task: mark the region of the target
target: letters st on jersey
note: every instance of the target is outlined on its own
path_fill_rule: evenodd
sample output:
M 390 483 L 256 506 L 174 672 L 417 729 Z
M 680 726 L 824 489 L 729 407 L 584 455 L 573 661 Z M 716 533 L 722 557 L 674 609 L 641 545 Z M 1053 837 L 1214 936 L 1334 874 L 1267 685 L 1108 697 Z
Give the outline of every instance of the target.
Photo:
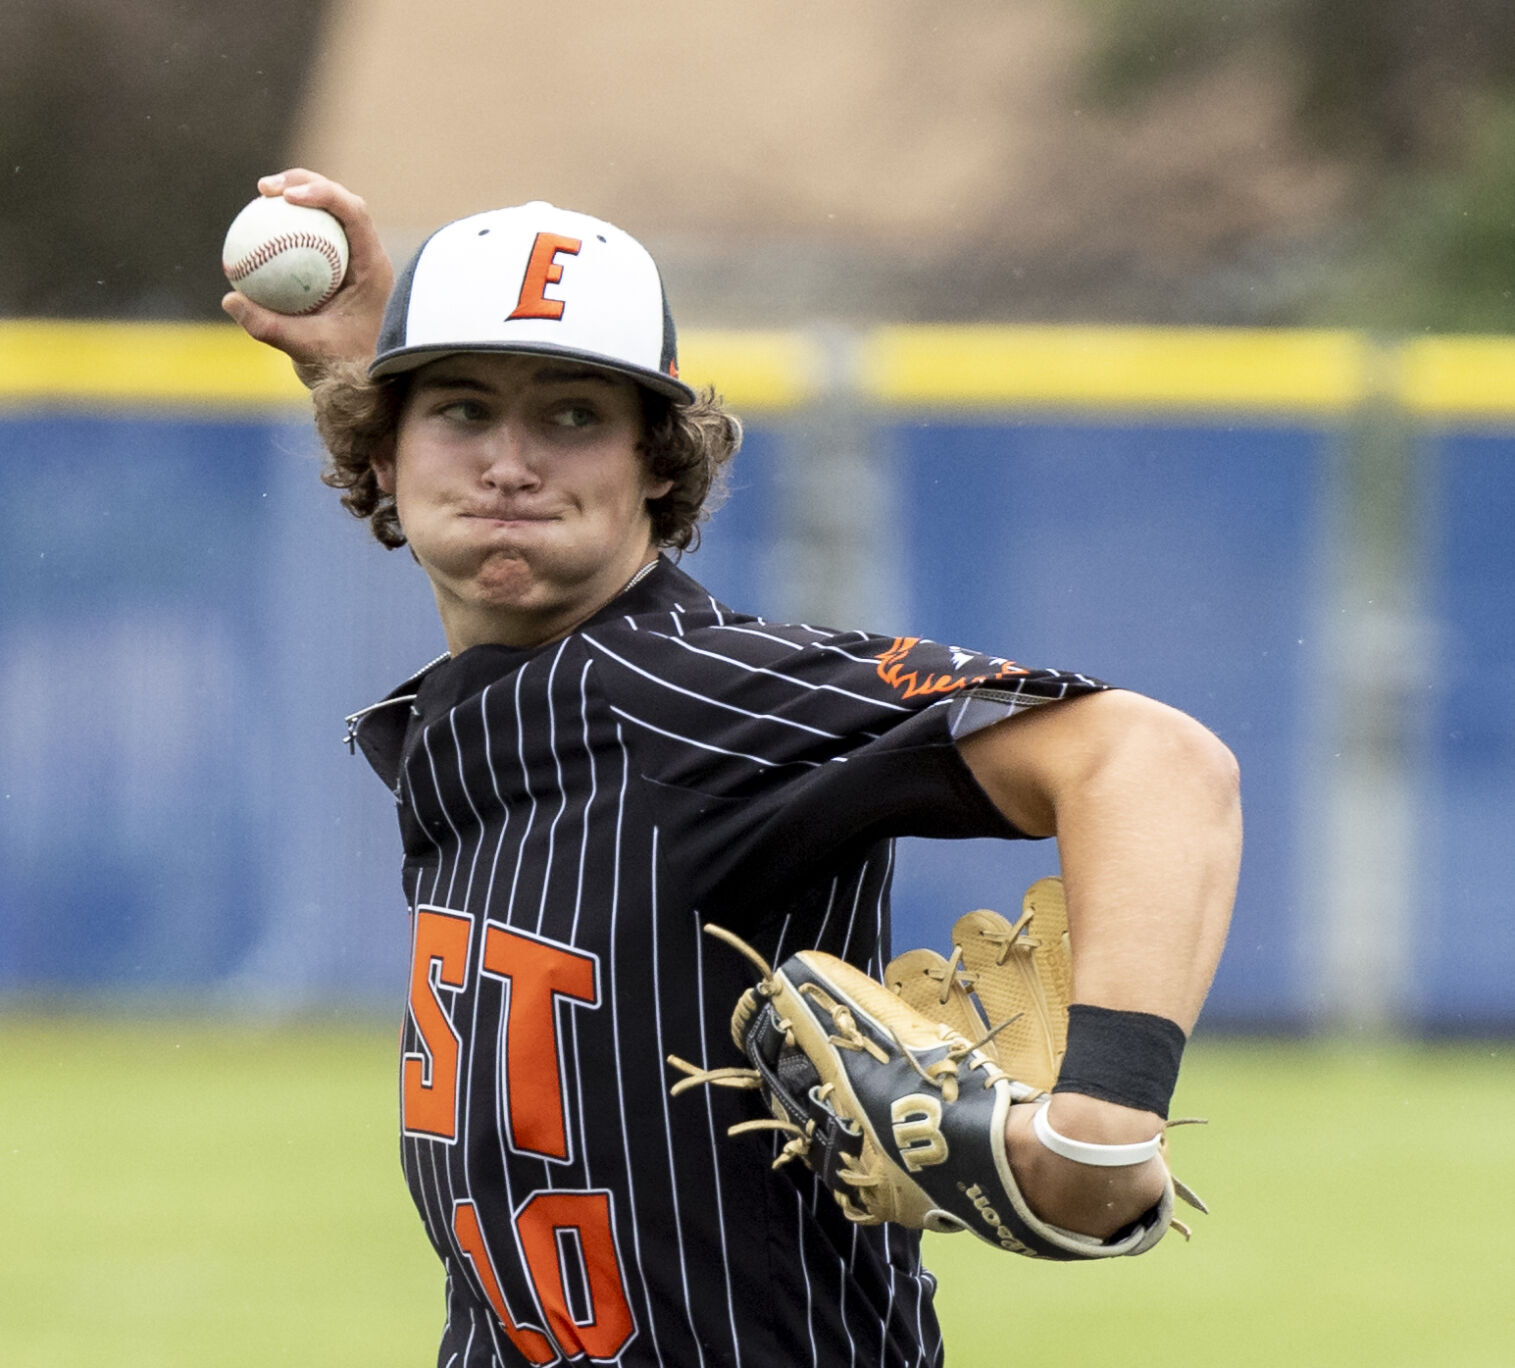
M 599 957 L 488 921 L 485 925 L 479 973 L 502 982 L 505 1004 L 501 1079 L 502 1132 L 515 1152 L 558 1162 L 572 1161 L 566 1121 L 568 1068 L 558 1030 L 560 1009 L 566 1006 L 599 1007 Z M 455 1142 L 459 1131 L 461 1040 L 440 997 L 466 988 L 475 925 L 467 914 L 422 905 L 415 917 L 409 1005 L 423 1051 L 405 1055 L 402 1064 L 402 1116 L 406 1135 Z
M 538 1304 L 530 1309 L 509 1307 L 473 1200 L 457 1199 L 452 1212 L 452 1233 L 507 1336 L 529 1362 L 548 1365 L 562 1356 L 613 1359 L 636 1333 L 616 1238 L 609 1192 L 553 1189 L 532 1192 L 514 1217 L 514 1231 Z M 596 955 L 486 921 L 476 973 L 500 982 L 505 1001 L 497 1094 L 501 1100 L 500 1131 L 513 1151 L 560 1163 L 571 1162 L 566 1034 L 558 1029 L 563 1011 L 599 1008 L 600 964 Z M 406 1136 L 453 1144 L 459 1136 L 463 1045 L 444 1000 L 467 988 L 476 922 L 466 914 L 423 904 L 416 912 L 408 1006 L 421 1048 L 402 1058 L 402 1119 Z M 570 1307 L 566 1288 L 574 1283 L 587 1289 L 588 1314 Z M 565 1277 L 565 1248 L 577 1266 Z M 546 1324 L 552 1338 L 526 1322 L 535 1319 Z

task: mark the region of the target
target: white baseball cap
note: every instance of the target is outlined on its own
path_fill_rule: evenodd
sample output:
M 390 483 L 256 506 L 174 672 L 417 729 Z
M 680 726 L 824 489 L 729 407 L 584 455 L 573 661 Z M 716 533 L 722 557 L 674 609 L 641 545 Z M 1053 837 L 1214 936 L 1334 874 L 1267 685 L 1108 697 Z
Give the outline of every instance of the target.
M 695 392 L 678 378 L 675 328 L 657 267 L 647 250 L 627 233 L 600 219 L 538 201 L 477 214 L 448 224 L 433 234 L 401 273 L 389 299 L 370 376 L 377 378 L 409 371 L 445 355 L 461 352 L 505 352 L 571 358 L 616 371 L 680 402 L 692 401 Z

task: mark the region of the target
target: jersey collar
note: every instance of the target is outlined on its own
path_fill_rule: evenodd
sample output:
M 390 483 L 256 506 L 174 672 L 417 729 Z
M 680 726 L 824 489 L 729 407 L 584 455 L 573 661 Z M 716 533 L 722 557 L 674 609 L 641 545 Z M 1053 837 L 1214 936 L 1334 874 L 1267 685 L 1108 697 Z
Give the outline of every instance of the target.
M 714 601 L 709 592 L 665 555 L 660 555 L 616 596 L 566 637 L 534 648 L 520 648 L 488 643 L 471 647 L 455 657 L 449 654 L 437 658 L 377 702 L 346 717 L 348 748 L 359 747 L 388 784 L 394 782 L 411 718 L 430 722 L 520 666 L 527 660 L 589 629 L 621 619 L 681 610 L 710 609 Z

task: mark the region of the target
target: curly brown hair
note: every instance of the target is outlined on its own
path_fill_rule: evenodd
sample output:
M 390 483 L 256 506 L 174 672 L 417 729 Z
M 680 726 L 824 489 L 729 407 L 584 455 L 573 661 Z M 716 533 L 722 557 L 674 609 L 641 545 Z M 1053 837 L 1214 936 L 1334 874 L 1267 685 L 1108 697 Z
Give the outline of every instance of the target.
M 644 434 L 638 448 L 651 479 L 674 482 L 668 493 L 648 503 L 655 546 L 682 551 L 698 547 L 701 525 L 725 496 L 724 470 L 742 444 L 741 420 L 726 411 L 714 389 L 706 388 L 692 403 L 680 404 L 640 385 Z M 400 416 L 408 392 L 410 373 L 371 380 L 362 362 L 336 361 L 328 364 L 312 389 L 316 427 L 329 456 L 321 476 L 325 484 L 341 491 L 341 502 L 355 518 L 368 521 L 374 537 L 390 550 L 406 545 L 393 498 L 379 487 L 373 460 L 391 455 Z

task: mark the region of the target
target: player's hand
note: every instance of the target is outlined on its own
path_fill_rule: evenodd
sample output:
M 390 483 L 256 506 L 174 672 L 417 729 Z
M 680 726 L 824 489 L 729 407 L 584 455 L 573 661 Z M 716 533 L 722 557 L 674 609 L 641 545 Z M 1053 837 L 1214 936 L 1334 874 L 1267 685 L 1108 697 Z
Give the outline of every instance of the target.
M 261 307 L 237 291 L 228 292 L 221 301 L 222 309 L 255 339 L 290 355 L 300 379 L 309 386 L 319 377 L 324 362 L 335 359 L 366 360 L 374 355 L 383 315 L 395 274 L 363 200 L 332 180 L 300 167 L 260 178 L 258 192 L 271 198 L 281 195 L 291 203 L 327 210 L 340 221 L 348 239 L 349 263 L 344 281 L 334 296 L 317 312 L 301 315 L 283 315 Z
M 1105 1169 L 1072 1161 L 1048 1150 L 1034 1134 L 1031 1122 L 1038 1103 L 1012 1106 L 1006 1132 L 1009 1163 L 1024 1197 L 1039 1218 L 1064 1229 L 1105 1239 L 1145 1213 L 1163 1195 L 1166 1167 L 1157 1156 L 1142 1164 Z M 1163 1119 L 1154 1113 L 1139 1111 L 1079 1094 L 1054 1093 L 1047 1116 L 1054 1129 L 1072 1139 L 1101 1144 L 1124 1144 L 1148 1140 L 1163 1129 Z

